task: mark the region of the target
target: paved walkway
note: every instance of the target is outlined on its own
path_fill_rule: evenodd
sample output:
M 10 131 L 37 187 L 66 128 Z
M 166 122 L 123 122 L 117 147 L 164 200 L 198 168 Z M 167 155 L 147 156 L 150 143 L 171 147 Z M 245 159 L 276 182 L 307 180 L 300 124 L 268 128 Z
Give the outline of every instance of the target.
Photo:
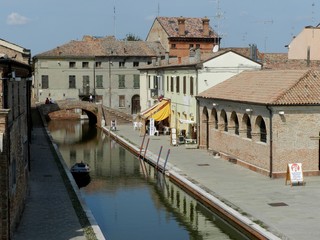
M 39 114 L 36 110 L 32 110 L 34 126 L 32 133 L 31 152 L 31 169 L 29 183 L 29 193 L 27 197 L 25 209 L 20 223 L 14 234 L 13 240 L 65 240 L 69 239 L 78 240 L 82 240 L 86 239 L 85 235 L 73 206 L 54 158 L 48 137 L 44 127 L 42 125 Z
M 198 188 L 214 200 L 220 199 L 229 206 L 237 210 L 236 215 L 244 221 L 261 231 L 268 239 L 319 239 L 320 233 L 320 177 L 305 177 L 306 186 L 295 186 L 285 185 L 285 179 L 272 179 L 222 159 L 217 158 L 205 150 L 195 149 L 187 149 L 185 144 L 176 147 L 170 146 L 170 136 L 161 136 L 146 137 L 144 147 L 146 147 L 147 139 L 150 139 L 147 152 L 147 156 L 157 161 L 158 154 L 161 146 L 163 146 L 160 163 L 163 165 L 168 151 L 170 148 L 170 153 L 167 166 L 169 173 L 178 175 L 186 180 L 186 184 L 191 184 L 194 188 Z M 139 149 L 144 138 L 139 135 L 139 131 L 133 129 L 133 125 L 119 125 L 117 131 L 111 132 L 114 134 L 128 145 L 134 146 Z M 271 206 L 272 202 L 279 206 Z M 104 129 L 108 132 L 108 127 Z M 294 159 L 296 162 L 300 159 Z

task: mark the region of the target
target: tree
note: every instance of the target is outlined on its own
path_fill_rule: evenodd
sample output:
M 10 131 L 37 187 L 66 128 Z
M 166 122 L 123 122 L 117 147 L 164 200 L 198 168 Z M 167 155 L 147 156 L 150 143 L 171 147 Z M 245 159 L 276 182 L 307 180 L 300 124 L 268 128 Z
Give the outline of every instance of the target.
M 138 36 L 137 36 L 132 33 L 130 33 L 125 35 L 127 36 L 122 40 L 131 41 L 141 41 L 142 39 Z

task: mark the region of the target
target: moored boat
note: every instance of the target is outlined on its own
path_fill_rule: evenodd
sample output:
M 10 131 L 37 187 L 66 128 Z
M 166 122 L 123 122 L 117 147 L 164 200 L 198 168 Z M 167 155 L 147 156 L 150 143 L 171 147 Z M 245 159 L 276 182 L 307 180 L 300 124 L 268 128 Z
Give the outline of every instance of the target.
M 88 164 L 81 162 L 80 163 L 76 163 L 72 166 L 70 171 L 72 172 L 70 173 L 79 173 L 88 174 L 90 172 L 90 168 Z

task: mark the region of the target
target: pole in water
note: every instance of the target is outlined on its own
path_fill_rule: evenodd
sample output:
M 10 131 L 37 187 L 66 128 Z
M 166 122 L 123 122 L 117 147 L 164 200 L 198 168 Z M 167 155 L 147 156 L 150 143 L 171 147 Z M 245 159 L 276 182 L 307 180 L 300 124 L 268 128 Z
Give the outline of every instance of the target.
M 165 172 L 165 170 L 168 158 L 170 153 L 170 149 L 169 148 L 166 158 L 163 169 L 163 172 Z
M 163 146 L 161 146 L 160 149 L 157 161 L 156 168 L 157 169 L 158 169 L 158 165 L 160 157 L 162 150 Z

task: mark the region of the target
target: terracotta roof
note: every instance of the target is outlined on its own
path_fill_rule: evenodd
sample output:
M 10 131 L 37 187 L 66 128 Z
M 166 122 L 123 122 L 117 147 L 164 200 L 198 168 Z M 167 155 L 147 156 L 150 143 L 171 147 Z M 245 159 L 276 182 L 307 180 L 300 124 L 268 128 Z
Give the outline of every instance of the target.
M 217 36 L 214 32 L 210 25 L 209 26 L 209 36 L 204 36 L 203 33 L 203 21 L 202 23 L 203 18 L 197 18 L 183 17 L 185 20 L 185 33 L 187 33 L 183 36 L 179 36 L 178 25 L 178 19 L 182 18 L 180 17 L 157 17 L 156 19 L 167 33 L 169 37 L 190 38 L 217 38 Z
M 112 36 L 104 37 L 100 37 L 84 36 L 83 40 L 79 41 L 73 40 L 63 45 L 57 47 L 49 51 L 36 55 L 36 57 L 71 57 L 69 56 L 78 57 L 108 56 L 146 56 L 150 57 L 155 56 L 164 55 L 165 51 L 161 44 L 157 42 L 135 41 L 127 41 L 117 40 Z
M 260 71 L 245 71 L 199 94 L 200 97 L 242 102 L 270 105 L 295 105 L 320 104 L 320 72 L 313 70 L 264 70 Z

